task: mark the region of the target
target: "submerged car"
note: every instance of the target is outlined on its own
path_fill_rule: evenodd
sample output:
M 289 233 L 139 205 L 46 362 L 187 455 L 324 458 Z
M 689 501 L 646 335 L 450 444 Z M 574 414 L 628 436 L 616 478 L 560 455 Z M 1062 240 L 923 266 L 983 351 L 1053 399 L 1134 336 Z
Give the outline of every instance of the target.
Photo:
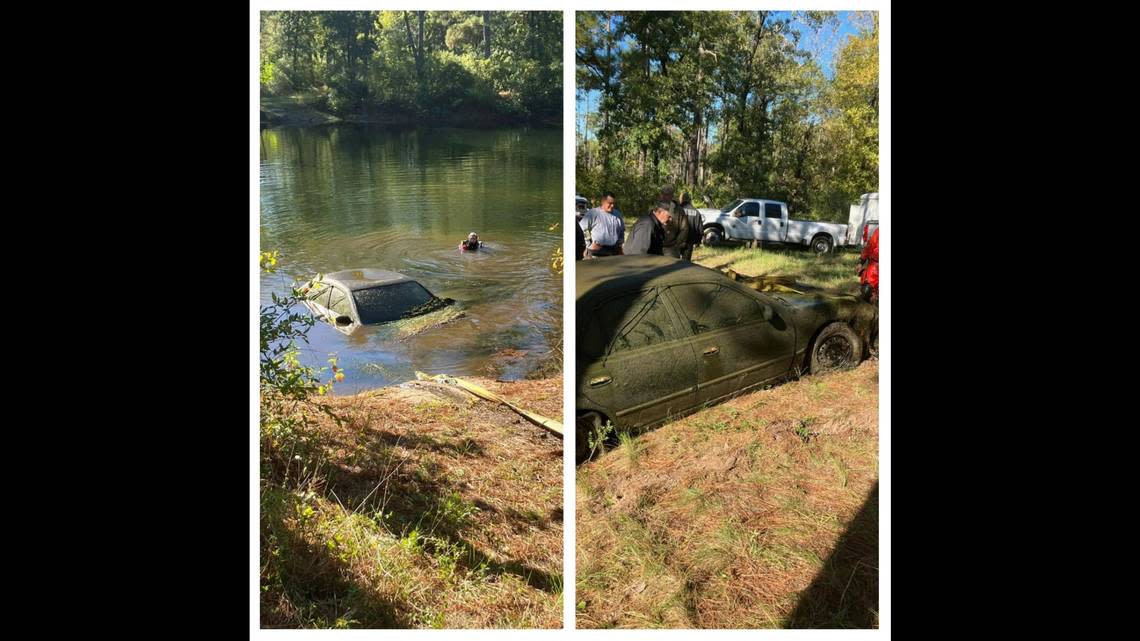
M 662 256 L 630 255 L 577 263 L 577 459 L 584 460 L 607 420 L 620 430 L 640 431 L 797 372 L 852 368 L 862 361 L 865 345 L 877 335 L 877 309 L 853 296 L 836 296 L 791 285 L 729 276 L 699 265 Z
M 351 334 L 362 326 L 387 323 L 430 313 L 454 303 L 452 299 L 436 297 L 422 285 L 409 277 L 392 271 L 373 269 L 351 269 L 328 274 L 310 284 L 304 303 L 313 314 L 328 321 L 342 333 Z

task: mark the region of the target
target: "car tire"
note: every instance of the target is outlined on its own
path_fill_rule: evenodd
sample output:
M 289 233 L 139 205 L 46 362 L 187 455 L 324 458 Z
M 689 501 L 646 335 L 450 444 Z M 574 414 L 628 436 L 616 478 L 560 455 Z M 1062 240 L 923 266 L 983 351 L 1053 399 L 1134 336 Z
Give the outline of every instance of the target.
M 815 254 L 820 255 L 829 253 L 832 249 L 832 243 L 830 238 L 825 235 L 818 235 L 811 241 L 811 249 Z
M 604 422 L 602 417 L 599 413 L 592 411 L 588 411 L 578 416 L 576 426 L 576 463 L 582 463 L 589 457 L 591 453 L 588 441 L 590 434 L 600 432 Z
M 812 348 L 810 360 L 810 372 L 815 374 L 852 369 L 858 365 L 862 356 L 862 341 L 852 328 L 843 322 L 835 322 L 825 327 L 816 338 Z
M 724 232 L 720 229 L 715 227 L 711 227 L 706 229 L 703 236 L 703 244 L 712 247 L 721 246 L 724 242 Z

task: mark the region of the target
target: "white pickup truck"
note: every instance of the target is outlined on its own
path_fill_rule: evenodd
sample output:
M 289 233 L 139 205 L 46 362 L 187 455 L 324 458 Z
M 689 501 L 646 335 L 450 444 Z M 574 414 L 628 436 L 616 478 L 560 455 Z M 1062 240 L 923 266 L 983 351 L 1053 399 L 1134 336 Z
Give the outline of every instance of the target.
M 710 246 L 716 246 L 727 240 L 794 244 L 809 247 L 817 254 L 825 254 L 837 247 L 850 244 L 846 224 L 789 220 L 787 203 L 762 199 L 747 198 L 736 200 L 722 209 L 699 209 L 702 219 L 703 243 Z

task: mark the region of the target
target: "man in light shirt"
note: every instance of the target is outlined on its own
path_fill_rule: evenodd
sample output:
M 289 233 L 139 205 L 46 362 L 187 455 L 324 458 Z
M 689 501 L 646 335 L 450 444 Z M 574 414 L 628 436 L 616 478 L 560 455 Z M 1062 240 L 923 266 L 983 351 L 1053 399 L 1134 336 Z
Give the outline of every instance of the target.
M 599 207 L 587 211 L 579 222 L 581 229 L 591 235 L 591 241 L 585 252 L 586 257 L 598 257 L 619 255 L 623 253 L 622 248 L 625 233 L 624 224 L 620 211 L 615 208 L 615 199 L 612 193 L 607 192 L 602 198 Z

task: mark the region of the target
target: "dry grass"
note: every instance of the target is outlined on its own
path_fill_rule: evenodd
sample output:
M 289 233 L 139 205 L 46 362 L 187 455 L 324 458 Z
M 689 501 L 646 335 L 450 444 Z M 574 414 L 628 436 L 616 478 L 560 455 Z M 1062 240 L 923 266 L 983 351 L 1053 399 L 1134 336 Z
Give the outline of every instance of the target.
M 857 294 L 859 287 L 857 272 L 859 261 L 859 252 L 847 249 L 820 256 L 799 247 L 768 247 L 761 249 L 742 247 L 724 247 L 712 248 L 702 245 L 695 249 L 692 256 L 693 262 L 715 269 L 730 268 L 741 274 L 753 276 L 787 277 L 799 282 L 837 294 Z
M 347 420 L 340 424 L 324 418 L 316 427 L 320 454 L 298 462 L 289 479 L 276 473 L 274 482 L 264 482 L 261 494 L 261 626 L 294 628 L 333 627 L 387 628 L 420 627 L 474 628 L 499 627 L 561 627 L 562 577 L 562 441 L 509 410 L 469 396 L 386 389 L 328 400 L 329 405 Z M 545 415 L 561 417 L 562 378 L 511 383 L 478 380 L 480 384 Z
M 579 468 L 577 483 L 577 627 L 767 628 L 776 627 L 878 627 L 877 589 L 878 370 L 876 361 L 868 361 L 853 371 L 803 379 L 731 400 L 638 437 L 636 451 L 627 443 Z

